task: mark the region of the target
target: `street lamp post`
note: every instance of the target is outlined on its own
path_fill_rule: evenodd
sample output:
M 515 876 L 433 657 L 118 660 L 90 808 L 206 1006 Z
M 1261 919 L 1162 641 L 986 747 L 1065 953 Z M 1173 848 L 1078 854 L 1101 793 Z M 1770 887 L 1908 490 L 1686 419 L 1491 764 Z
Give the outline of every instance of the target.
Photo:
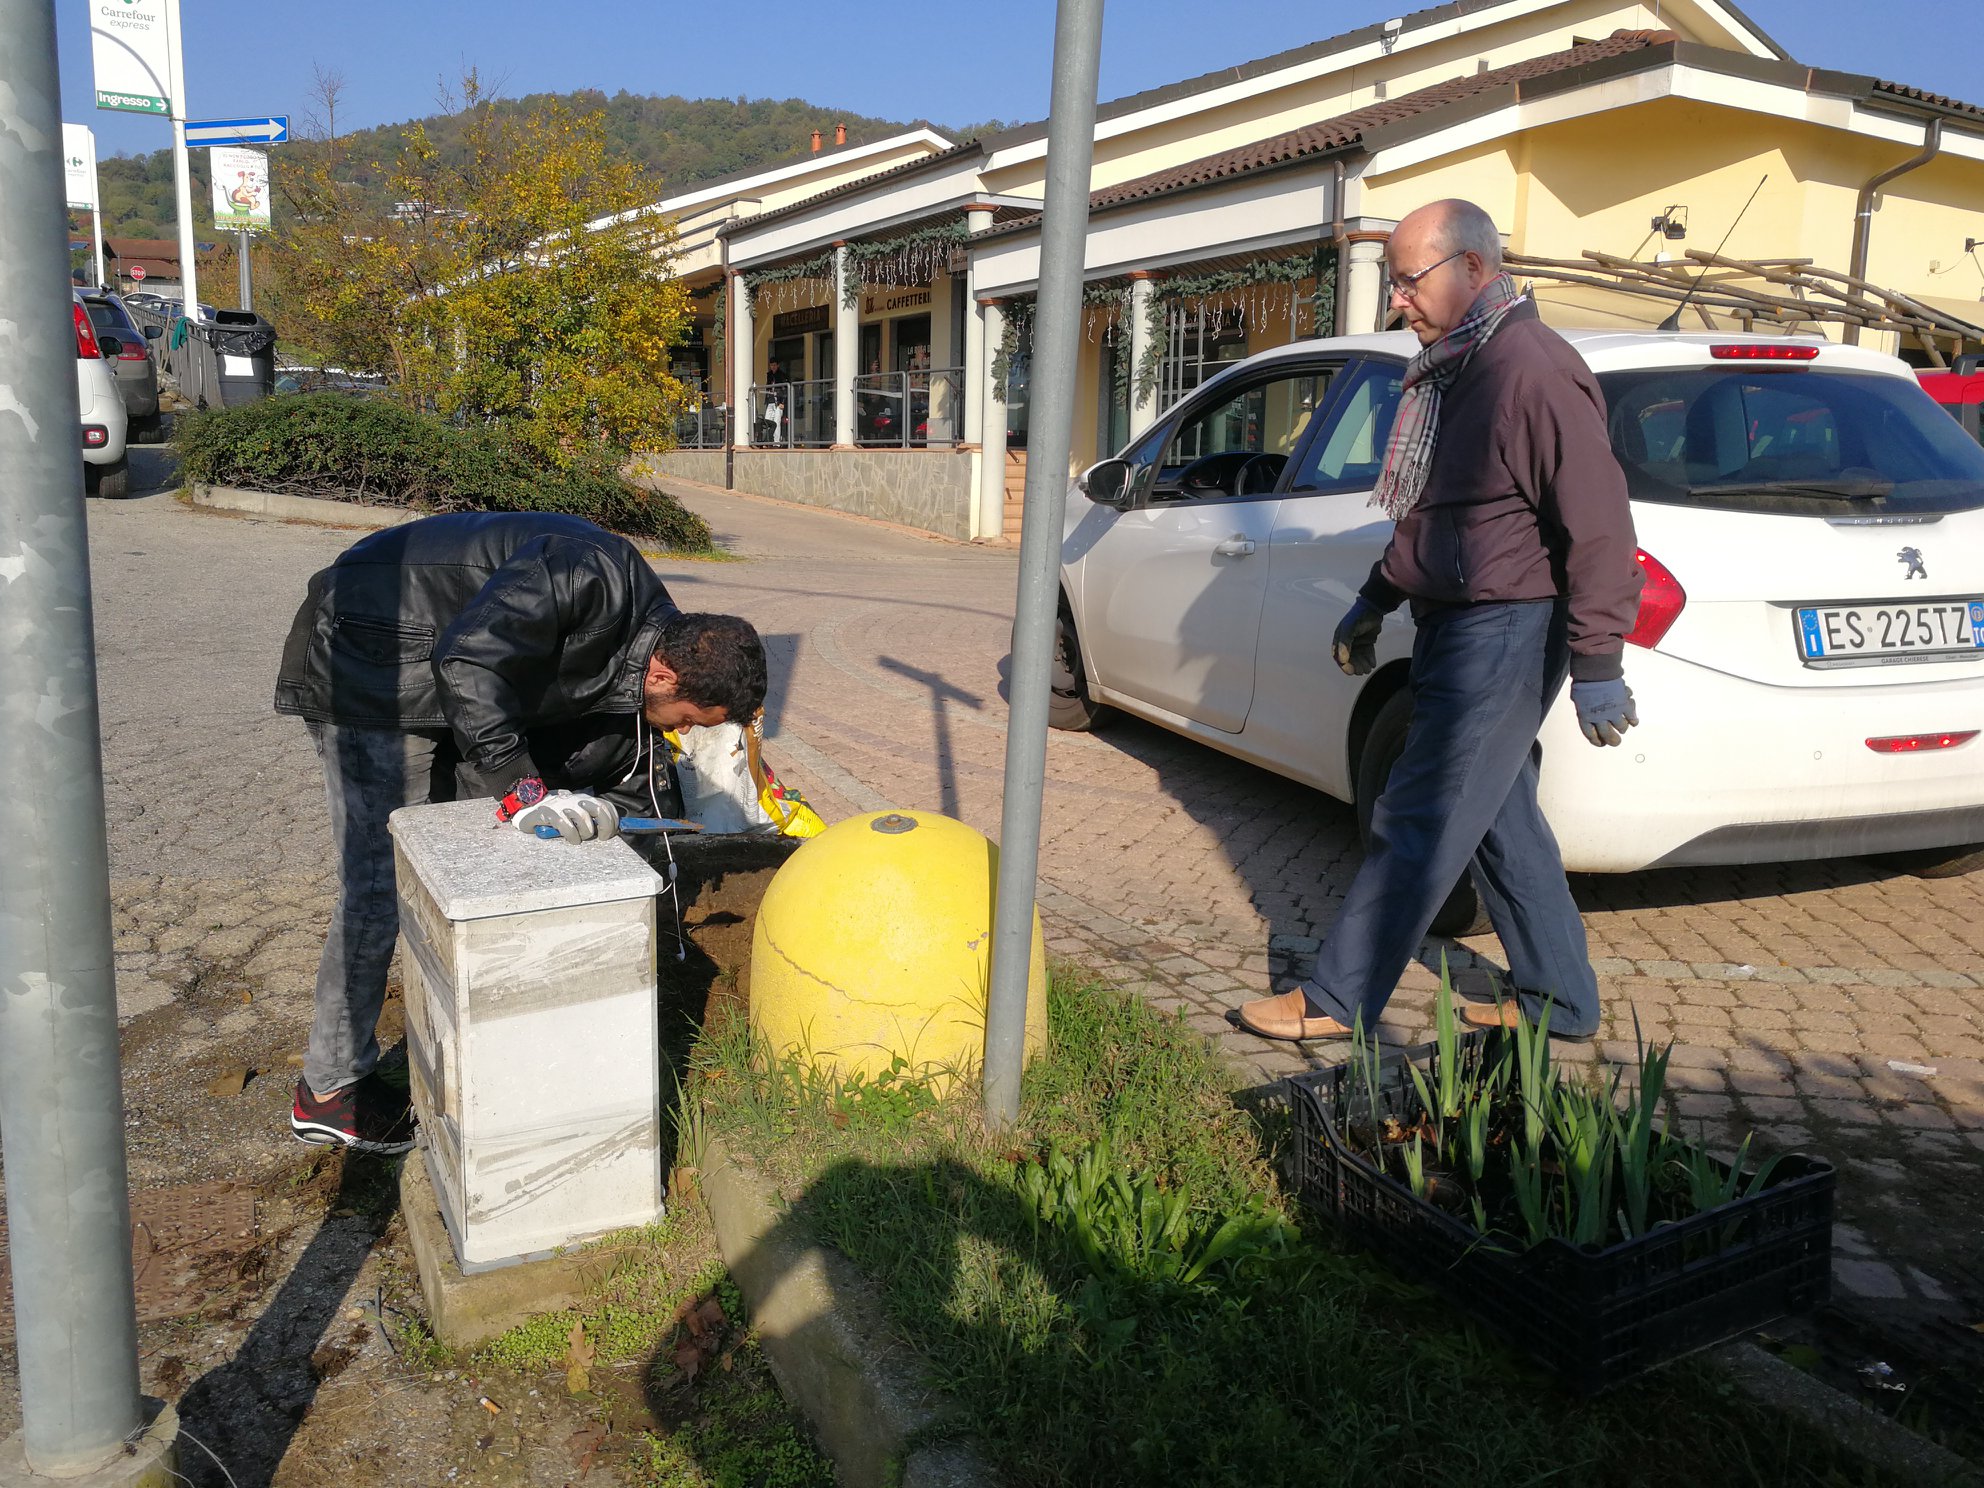
M 149 1429 L 139 1390 L 96 682 L 68 257 L 53 0 L 0 0 L 0 277 L 0 756 L 8 771 L 7 848 L 0 856 L 0 1114 L 23 1431 L 0 1444 L 0 1482 L 164 1483 L 173 1469 L 169 1409 Z
M 1041 264 L 1031 368 L 1028 451 L 1012 661 L 997 899 L 988 995 L 984 1081 L 987 1125 L 997 1131 L 1012 1126 L 1018 1115 L 1037 874 L 1062 531 L 1074 417 L 1103 0 L 1058 0 L 1041 240 Z

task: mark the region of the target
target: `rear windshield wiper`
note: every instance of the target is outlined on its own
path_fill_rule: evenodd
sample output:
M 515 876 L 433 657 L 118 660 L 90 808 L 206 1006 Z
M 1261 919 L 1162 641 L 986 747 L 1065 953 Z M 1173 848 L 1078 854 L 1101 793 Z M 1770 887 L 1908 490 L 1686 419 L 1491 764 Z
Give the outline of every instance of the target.
M 1802 480 L 1796 481 L 1743 482 L 1711 485 L 1690 484 L 1687 488 L 1690 494 L 1698 496 L 1734 496 L 1772 494 L 1805 495 L 1851 500 L 1876 499 L 1892 495 L 1896 486 L 1890 481 L 1829 481 Z

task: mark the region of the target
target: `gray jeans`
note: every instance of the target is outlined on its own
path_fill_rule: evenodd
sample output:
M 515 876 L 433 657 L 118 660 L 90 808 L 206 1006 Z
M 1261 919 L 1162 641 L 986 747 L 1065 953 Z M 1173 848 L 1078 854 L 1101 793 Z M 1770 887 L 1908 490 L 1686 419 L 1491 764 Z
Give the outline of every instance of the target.
M 304 1065 L 304 1078 L 312 1091 L 323 1096 L 356 1082 L 375 1067 L 380 1053 L 376 1032 L 398 928 L 394 854 L 387 824 L 390 813 L 404 805 L 459 799 L 466 773 L 451 733 L 416 733 L 311 722 L 307 726 L 323 766 L 332 835 L 339 865 L 339 890 L 316 981 L 314 1018 Z

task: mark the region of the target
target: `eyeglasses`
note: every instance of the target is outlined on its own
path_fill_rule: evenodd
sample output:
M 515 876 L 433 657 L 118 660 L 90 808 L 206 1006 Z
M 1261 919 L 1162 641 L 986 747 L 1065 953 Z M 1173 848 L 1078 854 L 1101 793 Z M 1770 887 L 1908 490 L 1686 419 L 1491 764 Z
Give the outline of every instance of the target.
M 1421 281 L 1446 263 L 1463 256 L 1468 251 L 1464 249 L 1453 252 L 1425 268 L 1409 274 L 1394 274 L 1392 292 L 1409 300 L 1416 300 L 1420 290 Z

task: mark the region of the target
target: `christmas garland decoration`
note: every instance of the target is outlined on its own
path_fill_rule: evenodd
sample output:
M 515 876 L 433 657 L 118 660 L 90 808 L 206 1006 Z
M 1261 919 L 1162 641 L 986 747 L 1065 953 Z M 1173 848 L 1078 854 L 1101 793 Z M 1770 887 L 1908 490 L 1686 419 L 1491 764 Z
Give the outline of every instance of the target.
M 830 297 L 833 278 L 833 253 L 830 249 L 812 258 L 789 264 L 747 271 L 742 275 L 747 291 L 751 294 L 754 310 L 763 300 L 764 308 L 774 313 L 784 309 L 806 308 L 824 294 Z
M 1238 324 L 1244 329 L 1250 316 L 1257 319 L 1269 312 L 1298 310 L 1304 298 L 1297 293 L 1297 286 L 1314 280 L 1315 288 L 1307 298 L 1312 310 L 1309 334 L 1334 322 L 1335 257 L 1319 249 L 1316 255 L 1254 260 L 1242 268 L 1189 277 L 1174 277 L 1154 282 L 1146 317 L 1147 344 L 1136 372 L 1136 395 L 1139 400 L 1155 394 L 1169 338 L 1170 317 L 1175 312 L 1203 314 L 1209 310 L 1237 311 Z M 1323 273 L 1317 274 L 1318 260 L 1323 260 Z
M 863 291 L 869 287 L 925 287 L 947 268 L 952 250 L 965 244 L 970 232 L 962 218 L 934 223 L 883 239 L 849 242 L 846 246 L 848 268 L 843 301 L 848 308 L 858 307 Z

